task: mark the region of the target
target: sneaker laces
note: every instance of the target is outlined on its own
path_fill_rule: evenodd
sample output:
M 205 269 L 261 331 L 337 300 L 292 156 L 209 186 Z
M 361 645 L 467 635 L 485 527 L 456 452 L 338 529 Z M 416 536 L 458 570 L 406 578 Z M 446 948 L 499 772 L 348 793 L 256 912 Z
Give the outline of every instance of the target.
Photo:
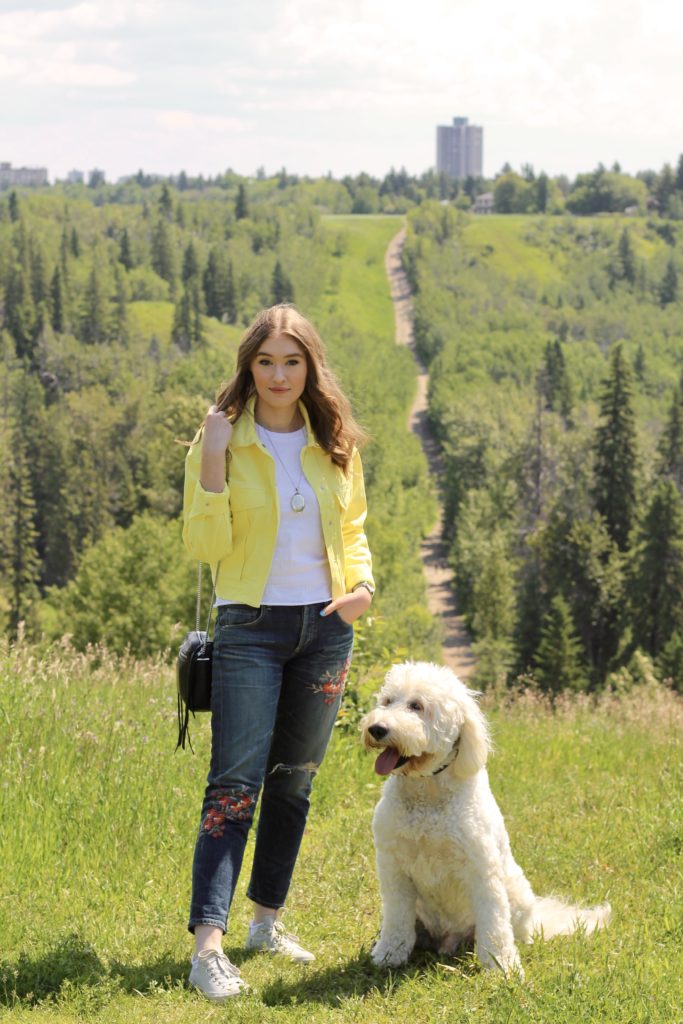
M 220 976 L 230 978 L 241 978 L 239 969 L 232 963 L 223 951 L 215 950 L 210 950 L 210 954 L 201 958 L 205 964 L 209 974 L 214 981 L 218 980 Z
M 290 932 L 287 932 L 281 921 L 277 920 L 273 923 L 272 930 L 274 934 L 275 941 L 277 945 L 299 945 L 299 940 L 298 936 Z

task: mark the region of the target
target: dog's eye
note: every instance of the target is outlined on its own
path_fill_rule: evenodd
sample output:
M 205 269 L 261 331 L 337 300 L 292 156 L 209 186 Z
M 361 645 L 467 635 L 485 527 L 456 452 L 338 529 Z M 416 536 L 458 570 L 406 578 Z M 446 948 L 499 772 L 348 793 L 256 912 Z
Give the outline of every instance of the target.
M 380 703 L 381 703 L 382 706 L 388 706 L 391 702 L 390 698 L 388 697 L 383 697 Z
M 409 709 L 414 711 L 419 712 L 423 710 L 423 705 L 420 701 L 414 700 L 408 704 Z

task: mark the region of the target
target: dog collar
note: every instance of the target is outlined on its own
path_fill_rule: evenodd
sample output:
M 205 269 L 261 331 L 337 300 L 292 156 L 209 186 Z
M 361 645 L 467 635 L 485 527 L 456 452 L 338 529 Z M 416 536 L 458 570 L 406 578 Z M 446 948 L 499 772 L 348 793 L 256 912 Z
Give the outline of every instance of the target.
M 438 774 L 444 770 L 455 761 L 459 753 L 460 737 L 454 743 L 451 753 L 445 763 L 433 772 L 430 774 L 434 775 Z

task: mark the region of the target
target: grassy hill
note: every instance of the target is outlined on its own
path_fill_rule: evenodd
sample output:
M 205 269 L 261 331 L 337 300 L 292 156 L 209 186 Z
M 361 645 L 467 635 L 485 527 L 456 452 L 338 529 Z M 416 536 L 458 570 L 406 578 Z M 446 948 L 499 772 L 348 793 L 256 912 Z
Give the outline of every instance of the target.
M 83 657 L 65 646 L 46 652 L 23 645 L 0 654 L 0 710 L 7 738 L 0 751 L 0 935 L 0 1019 L 12 1022 L 85 1020 L 105 1024 L 175 1021 L 191 1024 L 219 1016 L 242 1022 L 318 1022 L 471 1021 L 477 1024 L 576 1024 L 580 1019 L 622 1024 L 676 1024 L 683 998 L 682 909 L 683 756 L 681 707 L 662 689 L 592 705 L 577 699 L 560 702 L 553 712 L 536 697 L 489 708 L 497 750 L 490 764 L 491 781 L 507 820 L 515 854 L 539 893 L 553 892 L 580 901 L 611 900 L 614 917 L 609 930 L 587 939 L 580 935 L 522 949 L 525 984 L 481 971 L 469 954 L 453 959 L 418 953 L 404 969 L 384 973 L 372 965 L 368 954 L 378 930 L 379 911 L 370 822 L 381 784 L 352 727 L 340 726 L 315 787 L 315 798 L 290 901 L 288 924 L 319 957 L 308 970 L 242 952 L 248 918 L 244 892 L 253 845 L 251 840 L 225 946 L 257 992 L 225 1009 L 212 1009 L 184 987 L 190 943 L 185 927 L 191 856 L 209 749 L 208 716 L 193 730 L 197 755 L 173 751 L 175 736 L 174 682 L 170 668 L 154 662 L 116 661 L 99 651 Z

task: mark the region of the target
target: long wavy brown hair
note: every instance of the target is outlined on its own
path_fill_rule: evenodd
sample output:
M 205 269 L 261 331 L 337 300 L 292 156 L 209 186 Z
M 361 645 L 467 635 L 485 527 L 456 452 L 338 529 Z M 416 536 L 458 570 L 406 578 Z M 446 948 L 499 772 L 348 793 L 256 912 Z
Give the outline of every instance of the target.
M 307 369 L 306 382 L 301 399 L 305 405 L 317 441 L 334 463 L 346 471 L 351 460 L 354 447 L 360 447 L 367 437 L 353 417 L 350 405 L 328 364 L 324 345 L 312 324 L 292 304 L 279 304 L 263 310 L 258 314 L 241 339 L 237 354 L 236 370 L 232 379 L 221 385 L 216 397 L 216 409 L 224 412 L 232 422 L 238 419 L 256 390 L 250 366 L 263 343 L 272 336 L 284 334 L 296 341 L 305 354 Z

